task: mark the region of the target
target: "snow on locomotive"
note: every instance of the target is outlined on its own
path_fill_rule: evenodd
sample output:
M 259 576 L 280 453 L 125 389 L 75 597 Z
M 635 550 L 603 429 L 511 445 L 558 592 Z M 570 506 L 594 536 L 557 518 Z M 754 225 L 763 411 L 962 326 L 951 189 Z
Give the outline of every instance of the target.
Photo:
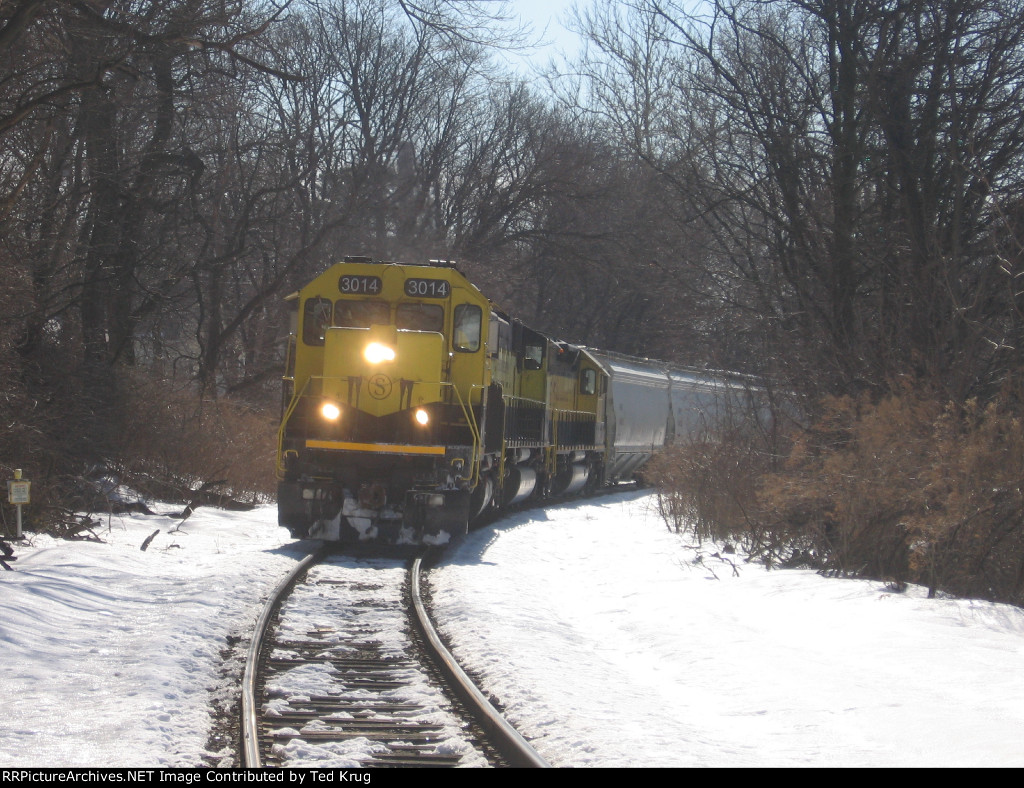
M 448 261 L 418 265 L 346 257 L 294 294 L 297 322 L 290 340 L 277 462 L 279 522 L 295 536 L 346 542 L 376 541 L 397 544 L 443 544 L 467 532 L 470 522 L 491 506 L 504 507 L 532 498 L 583 492 L 603 484 L 630 478 L 643 463 L 682 429 L 697 429 L 694 412 L 706 413 L 733 384 L 670 369 L 665 364 L 594 351 L 550 339 L 500 312 Z

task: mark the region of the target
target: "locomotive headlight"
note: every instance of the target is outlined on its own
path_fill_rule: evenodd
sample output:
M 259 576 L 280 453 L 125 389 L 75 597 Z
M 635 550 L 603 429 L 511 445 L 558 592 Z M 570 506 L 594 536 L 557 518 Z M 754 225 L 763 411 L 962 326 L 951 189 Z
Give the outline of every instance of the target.
M 429 413 L 424 409 L 420 408 L 415 411 L 414 417 L 417 423 L 422 426 L 426 426 L 429 422 Z
M 376 364 L 387 361 L 393 361 L 396 356 L 395 350 L 388 346 L 378 342 L 372 342 L 366 346 L 364 353 L 364 357 L 370 364 Z
M 322 404 L 320 411 L 321 415 L 328 421 L 337 421 L 341 414 L 341 409 L 333 402 L 327 401 Z

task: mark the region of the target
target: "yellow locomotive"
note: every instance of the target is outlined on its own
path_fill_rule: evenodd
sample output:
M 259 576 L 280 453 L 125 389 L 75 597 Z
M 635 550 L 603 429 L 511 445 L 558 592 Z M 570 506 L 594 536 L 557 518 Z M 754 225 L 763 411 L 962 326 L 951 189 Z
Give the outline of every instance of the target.
M 399 544 L 442 544 L 468 531 L 469 523 L 491 506 L 511 505 L 534 495 L 573 493 L 604 480 L 607 370 L 590 351 L 548 338 L 500 312 L 448 261 L 419 265 L 348 258 L 324 272 L 294 295 L 296 323 L 290 341 L 277 463 L 279 520 L 295 536 L 350 542 L 377 541 Z

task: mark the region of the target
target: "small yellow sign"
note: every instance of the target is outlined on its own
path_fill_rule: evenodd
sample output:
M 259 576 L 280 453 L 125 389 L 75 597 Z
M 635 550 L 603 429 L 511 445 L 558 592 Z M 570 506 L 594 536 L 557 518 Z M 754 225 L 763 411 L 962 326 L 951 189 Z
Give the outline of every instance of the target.
M 9 503 L 14 504 L 30 504 L 30 488 L 31 482 L 27 481 L 8 481 Z

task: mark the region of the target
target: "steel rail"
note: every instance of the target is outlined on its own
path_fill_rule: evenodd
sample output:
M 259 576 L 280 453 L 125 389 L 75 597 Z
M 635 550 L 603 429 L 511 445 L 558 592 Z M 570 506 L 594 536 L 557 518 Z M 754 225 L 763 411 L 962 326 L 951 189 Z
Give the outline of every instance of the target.
M 410 567 L 410 591 L 418 625 L 426 645 L 433 650 L 435 658 L 447 675 L 454 690 L 469 707 L 479 723 L 512 766 L 523 767 L 546 768 L 550 766 L 516 730 L 504 718 L 492 705 L 458 664 L 442 642 L 431 621 L 423 602 L 420 590 L 421 558 L 415 558 Z
M 282 599 L 298 578 L 329 551 L 325 544 L 314 552 L 302 559 L 288 574 L 275 589 L 268 600 L 256 624 L 254 635 L 248 650 L 242 685 L 242 702 L 241 729 L 243 766 L 247 768 L 260 768 L 262 764 L 259 749 L 258 707 L 256 697 L 256 683 L 259 663 L 264 639 L 269 629 L 270 623 Z

